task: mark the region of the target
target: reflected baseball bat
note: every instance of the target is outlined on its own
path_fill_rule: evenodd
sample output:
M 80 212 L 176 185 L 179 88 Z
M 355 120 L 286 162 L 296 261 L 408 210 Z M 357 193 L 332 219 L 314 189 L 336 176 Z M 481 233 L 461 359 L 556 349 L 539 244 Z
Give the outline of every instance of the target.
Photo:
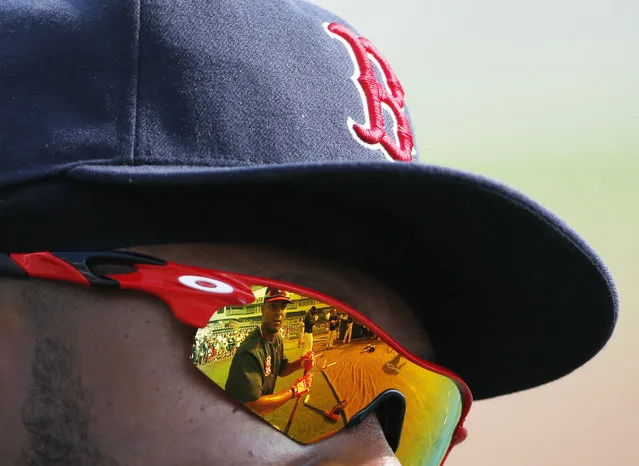
M 299 403 L 300 398 L 299 395 L 296 399 L 293 409 L 286 425 L 284 431 L 285 434 L 288 434 L 289 431 L 297 408 Z M 309 372 L 305 370 L 304 374 L 305 375 Z

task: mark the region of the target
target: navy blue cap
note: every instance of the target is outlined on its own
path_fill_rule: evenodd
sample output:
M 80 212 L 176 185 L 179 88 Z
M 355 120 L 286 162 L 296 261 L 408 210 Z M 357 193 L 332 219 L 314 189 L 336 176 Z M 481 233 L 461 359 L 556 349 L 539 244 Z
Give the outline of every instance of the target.
M 156 243 L 199 241 L 272 244 L 344 261 L 388 283 L 416 310 L 429 333 L 438 362 L 464 377 L 478 400 L 533 387 L 569 373 L 595 355 L 611 335 L 618 306 L 612 280 L 596 254 L 562 222 L 519 193 L 486 179 L 444 168 L 419 164 L 400 82 L 382 53 L 340 18 L 308 2 L 293 0 L 148 0 L 74 1 L 4 0 L 0 10 L 0 251 L 13 252 L 114 248 Z M 259 220 L 278 224 L 279 228 L 231 228 L 250 219 L 255 205 L 277 205 L 281 210 L 306 213 L 336 227 L 318 230 L 314 222 L 299 222 L 294 215 Z

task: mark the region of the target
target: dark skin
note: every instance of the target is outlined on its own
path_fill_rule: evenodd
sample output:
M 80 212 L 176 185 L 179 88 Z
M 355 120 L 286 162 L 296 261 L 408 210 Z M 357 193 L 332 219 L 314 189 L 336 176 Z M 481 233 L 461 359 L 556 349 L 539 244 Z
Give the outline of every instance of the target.
M 286 315 L 286 309 L 288 302 L 280 299 L 279 301 L 267 302 L 262 305 L 262 322 L 261 327 L 262 335 L 270 341 L 274 341 L 277 334 Z M 281 406 L 294 397 L 292 390 L 290 388 L 276 393 L 262 396 L 254 401 L 245 403 L 249 408 L 261 415 L 265 415 L 270 413 Z M 279 376 L 285 377 L 299 370 L 303 369 L 303 361 L 301 357 L 298 360 L 288 363 L 283 369 Z
M 76 285 L 1 279 L 0 288 L 0 459 L 8 465 L 81 464 L 111 465 L 151 464 L 155 466 L 248 464 L 307 465 L 399 465 L 385 440 L 378 420 L 373 414 L 355 428 L 345 430 L 317 444 L 301 445 L 281 434 L 229 397 L 194 366 L 188 358 L 196 329 L 181 324 L 162 301 L 142 293 L 110 290 L 100 291 Z M 426 358 L 431 354 L 427 335 L 411 309 L 385 285 L 347 267 L 287 251 L 262 246 L 214 244 L 156 246 L 134 249 L 176 263 L 249 274 L 291 282 L 335 297 L 374 319 L 409 350 Z

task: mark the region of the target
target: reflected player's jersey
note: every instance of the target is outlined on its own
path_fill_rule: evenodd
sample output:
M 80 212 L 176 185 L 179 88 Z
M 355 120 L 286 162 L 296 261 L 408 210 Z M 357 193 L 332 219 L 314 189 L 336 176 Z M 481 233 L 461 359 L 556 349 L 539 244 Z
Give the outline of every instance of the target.
M 307 333 L 312 333 L 313 331 L 313 327 L 316 321 L 314 315 L 313 317 L 310 313 L 308 314 L 307 314 L 304 320 L 304 332 Z
M 329 330 L 331 330 L 332 331 L 337 329 L 339 325 L 339 317 L 336 315 L 331 315 L 329 319 Z
M 232 397 L 242 402 L 256 401 L 260 396 L 273 393 L 278 375 L 288 361 L 284 358 L 284 350 L 282 337 L 277 333 L 272 343 L 262 337 L 260 329 L 256 328 L 247 337 L 239 347 L 232 361 L 225 387 L 225 391 Z

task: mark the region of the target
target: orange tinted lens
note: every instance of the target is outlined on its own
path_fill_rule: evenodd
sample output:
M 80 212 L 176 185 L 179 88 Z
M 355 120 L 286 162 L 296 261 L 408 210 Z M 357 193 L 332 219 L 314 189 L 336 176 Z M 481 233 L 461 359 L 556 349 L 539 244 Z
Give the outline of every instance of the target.
M 458 388 L 450 379 L 409 361 L 345 310 L 312 297 L 289 292 L 287 300 L 264 301 L 267 286 L 253 285 L 256 302 L 250 305 L 224 308 L 214 314 L 208 326 L 197 331 L 191 357 L 198 368 L 231 396 L 294 440 L 305 444 L 317 442 L 339 431 L 381 394 L 389 390 L 398 390 L 405 396 L 406 410 L 399 448 L 396 453 L 402 464 L 439 464 L 447 451 L 452 435 L 461 415 L 462 403 Z M 306 356 L 312 350 L 316 357 Z

